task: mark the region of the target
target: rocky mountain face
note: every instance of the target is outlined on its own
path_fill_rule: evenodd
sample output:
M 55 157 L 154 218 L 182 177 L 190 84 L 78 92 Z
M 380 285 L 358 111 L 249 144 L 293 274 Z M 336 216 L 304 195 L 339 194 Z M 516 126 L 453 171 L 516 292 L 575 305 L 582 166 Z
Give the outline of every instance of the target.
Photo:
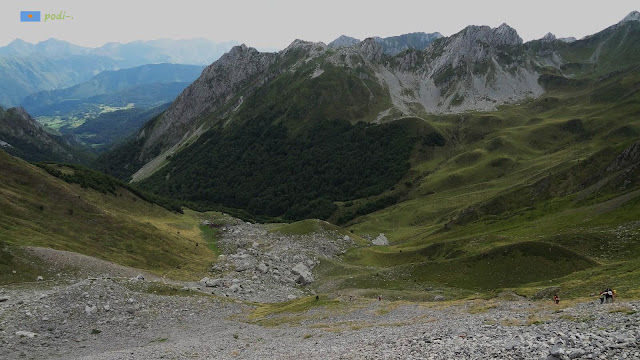
M 340 47 L 336 44 L 353 42 L 352 38 L 342 37 L 331 46 L 297 40 L 278 54 L 260 53 L 252 48 L 239 45 L 203 71 L 202 76 L 181 94 L 163 116 L 143 129 L 138 136 L 144 143 L 139 159 L 147 163 L 156 155 L 162 159 L 193 137 L 199 135 L 216 123 L 229 123 L 248 97 L 282 77 L 310 72 L 298 81 L 287 85 L 292 86 L 336 76 L 340 73 L 355 75 L 360 86 L 366 83 L 369 93 L 375 88 L 385 89 L 378 95 L 369 97 L 388 102 L 392 106 L 372 111 L 364 116 L 367 122 L 382 122 L 405 116 L 413 116 L 423 113 L 442 113 L 493 109 L 498 105 L 540 95 L 544 91 L 537 82 L 537 73 L 525 63 L 523 41 L 512 28 L 504 25 L 495 29 L 487 27 L 470 27 L 451 37 L 437 40 L 424 50 L 411 50 L 395 56 L 385 53 L 393 48 L 408 47 L 400 40 L 412 38 L 415 43 L 439 38 L 439 34 L 416 34 L 384 39 L 369 38 L 354 45 Z M 148 170 L 153 169 L 162 162 L 157 160 L 150 164 L 136 177 L 148 174 Z M 158 148 L 162 149 L 161 154 L 153 154 Z M 316 106 L 320 99 L 309 105 Z
M 257 87 L 265 80 L 263 76 L 268 68 L 276 61 L 278 55 L 270 53 L 261 53 L 244 45 L 234 47 L 217 61 L 204 69 L 201 76 L 180 95 L 160 119 L 150 128 L 144 128 L 138 138 L 145 138 L 145 145 L 143 149 L 143 155 L 159 143 L 163 143 L 164 147 L 177 145 L 177 139 L 186 139 L 196 134 L 202 133 L 202 128 L 195 128 L 196 122 L 202 115 L 220 110 L 226 106 L 232 111 L 242 104 L 243 98 L 240 94 L 241 90 L 250 91 L 252 86 Z
M 61 138 L 52 135 L 48 133 L 22 108 L 12 108 L 6 110 L 0 107 L 0 143 L 5 151 L 11 154 L 22 158 L 29 161 L 50 161 L 73 162 L 78 161 L 68 143 Z

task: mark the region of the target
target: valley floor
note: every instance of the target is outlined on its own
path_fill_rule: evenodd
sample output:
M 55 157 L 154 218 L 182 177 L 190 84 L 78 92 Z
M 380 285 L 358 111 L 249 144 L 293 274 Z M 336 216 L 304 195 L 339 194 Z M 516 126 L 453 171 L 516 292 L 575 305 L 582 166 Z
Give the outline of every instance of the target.
M 596 297 L 556 305 L 549 301 L 530 302 L 513 296 L 496 299 L 422 303 L 381 301 L 336 294 L 330 299 L 310 296 L 279 304 L 258 304 L 191 291 L 155 280 L 135 280 L 124 277 L 95 276 L 89 270 L 76 273 L 62 273 L 54 279 L 0 288 L 0 358 L 5 359 L 368 359 L 403 359 L 488 358 L 518 359 L 593 358 L 599 359 L 640 358 L 640 301 L 624 301 L 600 305 Z

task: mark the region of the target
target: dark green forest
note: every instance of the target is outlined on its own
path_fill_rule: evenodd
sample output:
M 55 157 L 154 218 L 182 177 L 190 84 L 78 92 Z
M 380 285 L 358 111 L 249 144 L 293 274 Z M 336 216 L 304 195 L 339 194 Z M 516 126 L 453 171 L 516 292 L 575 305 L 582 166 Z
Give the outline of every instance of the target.
M 243 209 L 252 214 L 295 220 L 307 218 L 328 218 L 337 208 L 333 201 L 345 201 L 379 194 L 396 184 L 404 175 L 409 168 L 409 159 L 415 139 L 408 136 L 405 126 L 400 124 L 368 125 L 363 123 L 351 124 L 343 120 L 323 121 L 315 124 L 308 130 L 292 136 L 284 125 L 274 123 L 264 118 L 255 118 L 231 129 L 211 130 L 204 134 L 192 145 L 174 156 L 167 165 L 141 184 L 143 188 L 162 195 L 211 209 L 221 206 Z

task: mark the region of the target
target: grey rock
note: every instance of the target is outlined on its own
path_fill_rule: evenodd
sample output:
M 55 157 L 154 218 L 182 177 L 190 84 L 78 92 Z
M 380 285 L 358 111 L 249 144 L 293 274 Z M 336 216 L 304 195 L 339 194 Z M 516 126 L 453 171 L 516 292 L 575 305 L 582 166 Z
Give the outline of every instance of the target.
M 305 272 L 309 272 L 310 271 L 308 267 L 304 264 L 303 263 L 299 263 L 290 271 L 295 275 L 299 275 Z
M 389 242 L 384 233 L 380 233 L 373 241 L 372 239 L 372 244 L 378 246 L 388 246 L 389 244 Z
M 263 274 L 268 272 L 268 268 L 265 263 L 261 262 L 261 263 L 257 265 L 256 270 L 257 270 L 261 273 L 263 273 Z
M 96 305 L 86 305 L 85 308 L 85 313 L 88 315 L 92 315 L 98 312 L 96 311 L 98 310 Z
M 553 356 L 560 358 L 566 354 L 566 350 L 565 349 L 562 345 L 558 344 L 555 344 L 550 351 L 550 355 Z
M 25 331 L 17 331 L 15 334 L 16 336 L 29 338 L 33 338 L 37 336 L 38 336 L 38 334 L 33 332 Z

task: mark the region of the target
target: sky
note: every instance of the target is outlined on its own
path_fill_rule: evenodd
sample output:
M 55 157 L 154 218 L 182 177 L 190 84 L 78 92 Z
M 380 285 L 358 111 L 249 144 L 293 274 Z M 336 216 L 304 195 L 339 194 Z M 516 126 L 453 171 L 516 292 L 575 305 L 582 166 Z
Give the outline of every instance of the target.
M 329 42 L 343 34 L 362 39 L 372 36 L 386 37 L 412 32 L 439 32 L 447 37 L 470 25 L 488 25 L 494 28 L 505 22 L 514 28 L 525 41 L 540 38 L 550 31 L 558 37 L 581 37 L 595 33 L 619 21 L 631 11 L 640 9 L 640 1 L 614 0 L 605 1 L 543 0 L 525 2 L 516 0 L 453 1 L 449 0 L 432 1 L 424 0 L 324 0 L 320 1 L 298 0 L 185 0 L 166 2 L 159 0 L 0 0 L 0 47 L 17 38 L 32 42 L 55 38 L 86 46 L 96 47 L 108 42 L 125 42 L 163 38 L 175 39 L 201 37 L 218 42 L 234 40 L 260 49 L 282 49 L 296 39 Z M 20 22 L 20 11 L 41 10 L 42 21 L 38 23 Z M 46 14 L 61 14 L 68 18 L 44 21 Z

